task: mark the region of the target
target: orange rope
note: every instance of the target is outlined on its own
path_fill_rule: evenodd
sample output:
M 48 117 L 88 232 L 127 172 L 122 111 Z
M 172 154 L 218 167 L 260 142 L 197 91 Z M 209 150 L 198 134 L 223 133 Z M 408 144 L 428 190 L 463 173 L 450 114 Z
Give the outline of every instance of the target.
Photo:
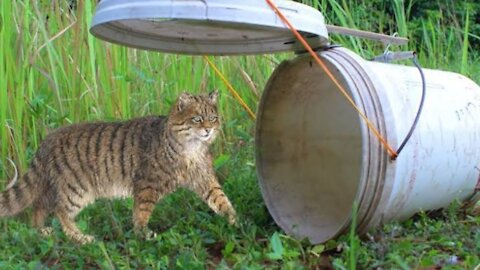
M 393 160 L 399 155 L 396 152 L 382 136 L 372 123 L 360 109 L 355 103 L 351 97 L 349 96 L 347 92 L 334 76 L 323 62 L 306 41 L 299 33 L 296 29 L 282 13 L 274 3 L 270 0 L 266 0 L 267 2 L 273 10 L 288 27 L 316 61 L 319 65 L 331 79 L 340 91 L 355 109 L 365 122 L 370 130 L 372 131 L 386 149 L 390 155 Z
M 252 119 L 255 120 L 256 118 L 255 114 L 253 112 L 248 106 L 238 93 L 229 82 L 221 72 L 216 66 L 207 56 L 203 56 L 206 61 L 212 68 L 215 72 L 223 81 L 224 82 L 231 93 L 240 103 L 247 112 Z

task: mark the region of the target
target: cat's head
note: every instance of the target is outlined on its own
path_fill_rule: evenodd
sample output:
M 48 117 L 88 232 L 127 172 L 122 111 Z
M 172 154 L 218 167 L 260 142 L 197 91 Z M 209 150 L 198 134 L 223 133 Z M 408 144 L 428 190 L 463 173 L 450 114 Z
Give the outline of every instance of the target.
M 180 94 L 170 112 L 168 123 L 169 127 L 174 135 L 183 143 L 198 143 L 200 142 L 209 144 L 214 140 L 220 127 L 220 118 L 217 111 L 217 103 L 218 91 L 214 91 L 207 95 L 193 95 L 186 93 Z

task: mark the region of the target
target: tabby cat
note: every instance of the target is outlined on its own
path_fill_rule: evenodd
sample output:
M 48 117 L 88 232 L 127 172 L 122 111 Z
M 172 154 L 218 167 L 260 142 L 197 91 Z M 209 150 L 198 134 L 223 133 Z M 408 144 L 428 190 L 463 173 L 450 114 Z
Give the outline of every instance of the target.
M 220 121 L 217 111 L 217 100 L 218 92 L 214 91 L 208 95 L 192 95 L 184 93 L 178 97 L 168 116 L 152 116 L 134 119 L 125 122 L 109 123 L 105 122 L 77 124 L 59 129 L 48 135 L 41 144 L 26 173 L 16 185 L 0 193 L 0 217 L 15 215 L 32 204 L 33 210 L 33 225 L 46 233 L 52 229 L 44 226 L 45 220 L 51 213 L 57 217 L 65 234 L 72 239 L 83 244 L 95 240 L 92 236 L 84 234 L 77 228 L 74 219 L 83 208 L 98 198 L 123 198 L 133 196 L 134 202 L 133 216 L 134 230 L 141 233 L 150 233 L 147 224 L 156 202 L 179 187 L 185 187 L 193 191 L 201 197 L 215 213 L 227 215 L 230 223 L 236 223 L 236 212 L 221 188 L 214 173 L 209 146 L 214 140 L 220 126 Z

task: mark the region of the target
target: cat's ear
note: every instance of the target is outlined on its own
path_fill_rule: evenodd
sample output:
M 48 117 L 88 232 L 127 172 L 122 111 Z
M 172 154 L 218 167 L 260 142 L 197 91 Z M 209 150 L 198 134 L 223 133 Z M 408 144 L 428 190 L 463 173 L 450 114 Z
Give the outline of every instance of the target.
M 175 106 L 177 112 L 181 111 L 189 104 L 193 101 L 193 96 L 190 94 L 186 92 L 183 92 L 177 99 Z
M 217 90 L 213 90 L 215 91 L 210 92 L 208 96 L 209 101 L 211 104 L 215 104 L 217 103 L 217 99 L 219 94 L 219 91 Z

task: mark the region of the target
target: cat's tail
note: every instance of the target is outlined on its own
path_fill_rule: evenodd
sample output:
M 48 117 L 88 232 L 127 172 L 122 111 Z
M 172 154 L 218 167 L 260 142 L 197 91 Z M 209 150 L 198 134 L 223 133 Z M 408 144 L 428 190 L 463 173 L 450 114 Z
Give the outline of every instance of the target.
M 7 189 L 0 193 L 0 217 L 14 216 L 19 213 L 30 205 L 31 205 L 34 200 L 36 200 L 43 191 L 40 184 L 40 173 L 36 169 L 31 167 L 17 182 L 12 181 L 7 187 Z

